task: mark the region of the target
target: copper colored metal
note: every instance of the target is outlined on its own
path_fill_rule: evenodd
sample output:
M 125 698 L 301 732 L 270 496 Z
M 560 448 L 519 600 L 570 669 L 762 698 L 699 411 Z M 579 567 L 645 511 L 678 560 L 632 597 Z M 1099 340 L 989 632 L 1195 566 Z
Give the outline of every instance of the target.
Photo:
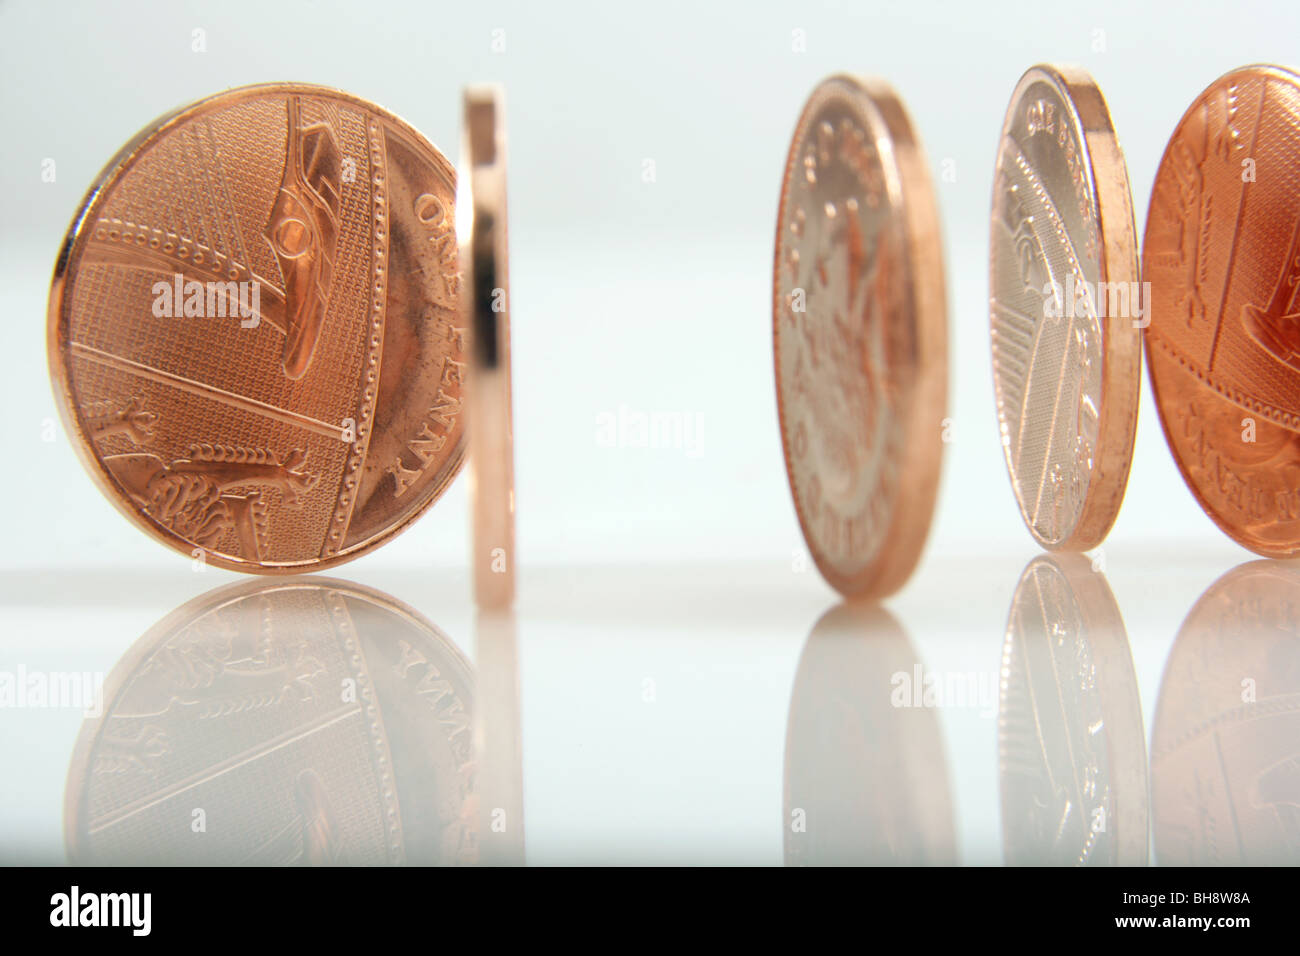
M 466 355 L 459 301 L 453 169 L 440 153 L 411 127 L 382 108 L 337 90 L 299 84 L 270 84 L 223 92 L 163 117 L 136 137 L 108 165 L 83 202 L 57 262 L 49 304 L 49 359 L 56 395 L 73 444 L 102 490 L 133 522 L 175 549 L 234 570 L 265 572 L 308 570 L 346 562 L 404 529 L 439 496 L 458 472 L 464 453 L 461 407 Z
M 1003 841 L 1006 863 L 1013 865 L 1146 865 L 1149 842 L 1146 747 L 1137 681 L 1124 623 L 1105 577 L 1081 554 L 1036 556 L 1025 568 L 1012 600 L 1000 671 L 998 739 Z
M 506 175 L 506 140 L 502 94 L 493 87 L 476 87 L 465 91 L 463 159 L 459 204 L 460 262 L 466 290 L 462 297 L 463 323 L 469 329 L 470 367 L 467 394 L 467 418 L 470 435 L 470 490 L 474 587 L 477 603 L 484 608 L 506 608 L 513 602 L 515 586 L 515 535 Z
M 302 865 L 473 864 L 479 862 L 473 671 L 455 644 L 417 612 L 379 591 L 321 577 L 244 582 L 207 593 L 173 611 L 146 633 L 113 668 L 104 687 L 101 712 L 84 722 L 71 762 L 65 797 L 65 836 L 73 864 Z
M 990 325 L 996 399 L 1002 446 L 1019 509 L 1033 537 L 1047 549 L 1086 550 L 1101 543 L 1117 516 L 1128 479 L 1135 430 L 1141 370 L 1140 292 L 1134 219 L 1125 162 L 1104 99 L 1089 74 L 1078 68 L 1036 65 L 1024 74 L 1011 97 L 998 148 L 990 223 Z
M 939 223 L 926 161 L 901 101 L 884 82 L 836 75 L 822 82 L 809 97 L 794 133 L 783 180 L 775 246 L 773 318 L 777 396 L 787 471 L 802 531 L 815 562 L 827 581 L 846 596 L 885 596 L 903 585 L 916 565 L 930 525 L 938 483 L 947 382 L 947 323 Z
M 1300 569 L 1276 561 L 1253 561 L 1229 571 L 1210 586 L 1187 615 L 1170 652 L 1160 684 L 1151 740 L 1151 799 L 1156 862 L 1163 866 L 1294 866 L 1300 863 L 1300 624 Z
M 1156 175 L 1143 243 L 1143 278 L 1151 284 L 1151 318 L 1145 337 L 1152 385 L 1165 436 L 1188 485 L 1207 514 L 1236 542 L 1267 557 L 1300 554 L 1300 75 L 1275 66 L 1249 66 L 1227 73 L 1201 94 L 1184 115 L 1169 142 Z

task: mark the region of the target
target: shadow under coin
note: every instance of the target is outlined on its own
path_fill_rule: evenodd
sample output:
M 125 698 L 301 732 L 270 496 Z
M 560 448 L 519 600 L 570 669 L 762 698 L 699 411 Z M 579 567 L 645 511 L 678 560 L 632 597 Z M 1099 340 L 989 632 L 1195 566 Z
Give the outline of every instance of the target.
M 477 862 L 472 669 L 450 639 L 419 614 L 380 592 L 338 580 L 316 577 L 218 588 L 178 608 L 147 632 L 116 665 L 106 683 L 103 712 L 84 725 L 74 753 L 65 795 L 65 827 L 70 859 L 75 864 L 471 864 Z
M 784 858 L 787 865 L 939 865 L 955 863 L 954 813 L 938 716 L 933 708 L 897 704 L 893 676 L 913 674 L 919 660 L 902 626 L 880 606 L 844 603 L 829 610 L 816 623 L 802 653 L 791 697 L 784 758 Z
M 1300 862 L 1300 567 L 1261 559 L 1237 567 L 1215 581 L 1197 601 L 1180 628 L 1162 677 L 1152 738 L 1152 793 L 1156 859 L 1162 865 L 1295 865 Z
M 1121 615 L 1103 574 L 1083 554 L 1061 554 L 1035 556 L 1023 571 L 1012 600 L 1002 654 L 998 733 L 999 771 L 1004 859 L 1009 865 L 1145 865 L 1148 861 L 1149 834 L 1146 751 L 1139 693 L 1129 643 Z

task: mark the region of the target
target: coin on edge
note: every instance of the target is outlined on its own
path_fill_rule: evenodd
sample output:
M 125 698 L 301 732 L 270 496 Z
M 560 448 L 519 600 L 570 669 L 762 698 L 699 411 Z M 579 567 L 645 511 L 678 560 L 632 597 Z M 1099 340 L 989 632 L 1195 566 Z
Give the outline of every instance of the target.
M 787 472 L 801 528 L 813 558 L 826 581 L 846 596 L 882 596 L 901 588 L 916 565 L 928 533 L 938 485 L 947 384 L 947 318 L 938 214 L 925 156 L 901 100 L 884 81 L 839 75 L 823 80 L 807 101 L 793 136 L 783 180 L 775 244 L 773 322 L 777 398 Z
M 462 297 L 463 323 L 469 331 L 470 365 L 467 387 L 467 409 L 474 590 L 477 603 L 483 608 L 503 608 L 513 603 L 515 583 L 515 554 L 512 401 L 506 184 L 506 142 L 503 97 L 499 90 L 486 85 L 465 90 L 463 108 L 463 164 L 458 205 L 461 267 L 466 290 Z
M 1152 388 L 1167 441 L 1184 478 L 1203 509 L 1225 533 L 1245 547 L 1265 556 L 1282 557 L 1300 554 L 1300 75 L 1276 66 L 1249 66 L 1230 72 L 1207 88 L 1185 113 L 1168 144 L 1156 173 L 1143 242 L 1143 278 L 1150 283 L 1151 314 L 1145 337 Z
M 234 570 L 284 573 L 333 566 L 371 549 L 403 529 L 440 496 L 459 470 L 465 450 L 460 405 L 465 360 L 454 215 L 455 173 L 448 161 L 413 128 L 378 106 L 337 90 L 302 84 L 270 84 L 225 91 L 163 117 L 136 137 L 108 164 L 83 202 L 56 262 L 48 313 L 48 353 L 56 397 L 73 445 L 102 491 L 139 527 L 188 556 Z
M 1047 550 L 1086 550 L 1101 544 L 1117 517 L 1130 471 L 1140 387 L 1142 301 L 1131 194 L 1125 162 L 1103 95 L 1085 70 L 1040 64 L 1025 72 L 1011 97 L 998 147 L 990 217 L 989 308 L 996 403 L 1001 442 L 1012 486 L 1023 519 L 1036 541 Z

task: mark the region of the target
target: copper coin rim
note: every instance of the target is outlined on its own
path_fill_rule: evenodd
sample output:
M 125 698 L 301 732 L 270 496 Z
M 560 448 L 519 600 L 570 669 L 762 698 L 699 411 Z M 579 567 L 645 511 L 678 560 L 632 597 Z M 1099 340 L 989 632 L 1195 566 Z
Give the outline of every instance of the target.
M 472 86 L 464 90 L 461 194 L 457 199 L 460 265 L 464 279 L 460 310 L 468 333 L 470 367 L 466 387 L 466 429 L 469 436 L 468 464 L 473 590 L 479 607 L 501 609 L 514 603 L 516 562 L 512 395 L 511 308 L 508 268 L 507 147 L 503 91 L 494 85 Z M 495 571 L 493 552 L 499 548 L 505 551 L 505 571 Z M 477 264 L 483 263 L 492 274 L 493 287 L 482 284 Z M 505 291 L 505 310 L 495 310 L 493 299 L 497 288 Z
M 1097 450 L 1080 514 L 1069 534 L 1058 541 L 1041 536 L 1034 527 L 1019 493 L 1008 445 L 1001 446 L 1017 507 L 1028 531 L 1039 545 L 1050 551 L 1082 551 L 1094 548 L 1106 538 L 1118 516 L 1128 481 L 1136 433 L 1141 380 L 1142 334 L 1132 317 L 1105 316 Z M 1070 122 L 1077 132 L 1086 161 L 1083 166 L 1095 204 L 1101 248 L 1100 281 L 1139 282 L 1140 276 L 1135 219 L 1126 162 L 1104 98 L 1092 76 L 1081 67 L 1040 63 L 1027 70 L 1018 81 L 1010 100 L 999 138 L 994 172 L 995 184 L 1004 142 L 1011 130 L 1024 94 L 1036 81 L 1051 85 L 1071 111 Z M 990 240 L 989 267 L 990 301 L 995 290 L 993 244 Z M 1003 422 L 996 372 L 993 381 L 998 424 Z M 990 307 L 990 332 L 994 320 Z
M 787 476 L 801 531 L 815 564 L 828 583 L 846 597 L 884 597 L 904 586 L 920 559 L 933 518 L 942 462 L 941 423 L 947 404 L 947 314 L 941 229 L 927 159 L 903 103 L 891 86 L 880 78 L 837 74 L 820 81 L 806 101 L 792 135 L 782 179 L 773 258 L 773 300 L 772 319 L 777 407 Z M 916 335 L 916 364 L 909 405 L 902 411 L 903 459 L 899 464 L 899 486 L 888 530 L 875 556 L 858 573 L 843 573 L 817 547 L 795 486 L 790 433 L 787 422 L 779 361 L 783 302 L 780 253 L 791 184 L 807 126 L 822 103 L 833 96 L 846 102 L 877 144 L 886 139 L 890 149 L 881 156 L 886 181 L 896 193 L 889 198 L 893 211 L 891 227 L 899 230 L 905 248 L 907 311 Z
M 217 102 L 231 102 L 268 94 L 298 94 L 344 101 L 388 123 L 419 147 L 427 147 L 454 196 L 457 183 L 456 170 L 439 149 L 408 122 L 380 105 L 334 87 L 298 82 L 267 82 L 231 88 L 202 98 L 161 115 L 135 135 L 104 166 L 81 201 L 59 251 L 52 276 L 47 309 L 47 357 L 55 403 L 77 457 L 102 494 L 136 527 L 187 558 L 199 547 L 205 563 L 229 570 L 266 575 L 294 575 L 344 564 L 384 544 L 413 524 L 443 495 L 462 468 L 467 451 L 464 430 L 444 467 L 444 478 L 427 486 L 425 500 L 402 520 L 332 556 L 292 562 L 260 563 L 224 555 L 183 539 L 135 505 L 104 466 L 81 419 L 71 387 L 66 358 L 65 292 L 71 264 L 80 251 L 83 233 L 102 200 L 148 145 L 174 128 L 211 109 Z

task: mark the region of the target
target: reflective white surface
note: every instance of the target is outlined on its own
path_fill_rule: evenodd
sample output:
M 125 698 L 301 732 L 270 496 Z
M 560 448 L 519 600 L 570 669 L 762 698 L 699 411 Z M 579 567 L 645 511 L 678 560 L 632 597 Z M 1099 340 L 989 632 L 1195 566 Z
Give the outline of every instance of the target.
M 1011 626 L 1018 651 L 1039 660 L 1028 686 L 1003 672 L 1009 612 L 1028 555 L 931 557 L 912 584 L 885 609 L 840 609 L 812 571 L 760 564 L 535 569 L 524 575 L 519 611 L 505 638 L 470 614 L 463 573 L 409 568 L 367 575 L 362 582 L 426 619 L 476 662 L 475 719 L 495 721 L 495 733 L 474 752 L 477 805 L 465 805 L 472 845 L 491 851 L 491 812 L 522 795 L 522 822 L 510 811 L 506 828 L 531 863 L 652 862 L 780 864 L 784 862 L 1072 862 L 1086 839 L 1089 864 L 1114 862 L 1120 827 L 1131 852 L 1135 821 L 1146 827 L 1143 786 L 1121 776 L 1122 754 L 1172 753 L 1148 770 L 1154 815 L 1151 858 L 1197 862 L 1300 862 L 1297 820 L 1300 741 L 1300 571 L 1267 561 L 1234 571 L 1225 603 L 1220 556 L 1182 549 L 1176 562 L 1109 551 L 1105 570 L 1124 629 L 1097 611 L 1100 576 L 1085 559 L 1057 600 Z M 88 671 L 109 676 L 105 709 L 115 711 L 114 686 L 138 671 L 160 636 L 140 640 L 155 624 L 192 598 L 208 602 L 218 583 L 253 596 L 304 584 L 329 591 L 327 579 L 251 580 L 210 570 L 195 574 L 181 561 L 143 586 L 129 571 L 82 569 L 58 576 L 14 571 L 3 580 L 1 672 L 47 675 Z M 65 859 L 65 810 L 89 776 L 125 772 L 110 761 L 87 767 L 73 754 L 84 716 L 76 706 L 0 707 L 0 845 L 8 861 L 58 862 Z M 192 759 L 192 773 L 227 789 L 220 815 L 207 806 L 206 830 L 147 850 L 98 854 L 95 860 L 224 856 L 227 842 L 276 823 L 271 791 L 293 792 L 293 781 L 220 764 L 211 747 L 245 749 L 244 730 L 193 723 L 204 718 L 173 703 L 167 745 L 154 754 L 158 782 Z M 400 731 L 424 719 L 389 695 L 385 725 L 395 769 L 441 778 Z M 264 622 L 266 633 L 332 642 L 337 635 L 281 609 Z M 137 823 L 166 831 L 195 807 L 139 798 Z M 446 807 L 401 786 L 400 814 L 410 834 Z M 346 756 L 327 748 L 275 772 L 320 774 Z M 1211 625 L 1183 626 L 1190 609 L 1213 584 Z M 357 813 L 340 792 L 327 791 L 325 819 Z M 376 642 L 402 640 L 381 617 L 367 625 Z M 1108 817 L 1091 838 L 1079 822 L 1100 805 Z M 1163 718 L 1165 743 L 1153 749 L 1153 729 Z M 515 862 L 518 845 L 488 858 Z M 1247 678 L 1255 683 L 1252 702 L 1241 697 Z

